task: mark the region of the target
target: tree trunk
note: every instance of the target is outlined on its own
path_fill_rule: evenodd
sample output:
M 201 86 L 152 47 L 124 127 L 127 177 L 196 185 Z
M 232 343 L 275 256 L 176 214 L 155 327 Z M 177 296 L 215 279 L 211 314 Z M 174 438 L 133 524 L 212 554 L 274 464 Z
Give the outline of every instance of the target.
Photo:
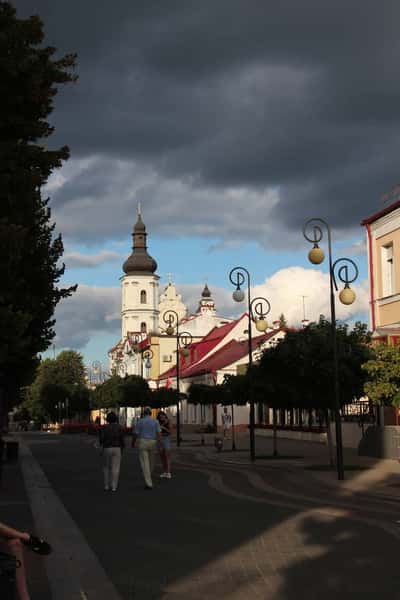
M 325 409 L 325 418 L 327 430 L 327 437 L 329 456 L 330 466 L 334 466 L 335 462 L 332 435 L 330 423 L 330 416 L 329 409 Z

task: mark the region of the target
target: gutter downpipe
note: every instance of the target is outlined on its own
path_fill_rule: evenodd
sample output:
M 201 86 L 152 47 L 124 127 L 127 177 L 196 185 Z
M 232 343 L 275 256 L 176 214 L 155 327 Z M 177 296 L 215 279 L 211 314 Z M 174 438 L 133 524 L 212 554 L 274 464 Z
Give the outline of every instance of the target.
M 374 290 L 374 275 L 373 260 L 372 243 L 371 228 L 369 223 L 366 223 L 368 242 L 369 267 L 370 291 L 371 318 L 372 331 L 374 332 L 376 327 L 375 311 Z

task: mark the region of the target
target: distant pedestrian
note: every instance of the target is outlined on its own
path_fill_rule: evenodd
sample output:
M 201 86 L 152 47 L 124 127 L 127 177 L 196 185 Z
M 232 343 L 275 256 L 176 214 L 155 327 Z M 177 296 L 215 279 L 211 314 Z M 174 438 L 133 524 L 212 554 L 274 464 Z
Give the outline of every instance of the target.
M 227 407 L 224 407 L 223 412 L 221 416 L 222 425 L 223 429 L 223 437 L 229 437 L 229 435 L 232 423 L 232 417 L 230 413 L 228 413 L 228 411 Z
M 157 416 L 157 419 L 160 425 L 161 431 L 161 443 L 160 454 L 162 462 L 163 468 L 163 473 L 159 476 L 162 478 L 172 479 L 171 470 L 170 447 L 170 435 L 171 431 L 169 419 L 167 415 L 164 411 L 160 410 Z
M 107 424 L 99 430 L 99 443 L 103 450 L 103 462 L 104 484 L 104 490 L 116 492 L 118 487 L 120 468 L 121 458 L 124 447 L 124 435 L 123 430 L 117 421 L 117 415 L 113 412 L 109 412 L 106 418 Z
M 139 459 L 144 478 L 146 489 L 153 489 L 152 475 L 155 459 L 155 451 L 157 443 L 158 442 L 160 448 L 162 442 L 161 429 L 159 421 L 151 417 L 151 407 L 145 407 L 143 413 L 143 417 L 137 422 L 135 435 L 137 436 L 137 441 L 139 453 Z

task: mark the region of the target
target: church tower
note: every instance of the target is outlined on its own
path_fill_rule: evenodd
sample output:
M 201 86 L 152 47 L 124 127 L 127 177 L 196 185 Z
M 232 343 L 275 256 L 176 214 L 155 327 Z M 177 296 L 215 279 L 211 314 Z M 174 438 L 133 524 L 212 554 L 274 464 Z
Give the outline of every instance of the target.
M 206 283 L 202 292 L 197 313 L 211 315 L 216 317 L 216 312 L 214 300 L 212 298 L 211 293 L 208 287 L 207 283 Z
M 142 220 L 139 205 L 137 220 L 133 230 L 133 246 L 132 253 L 124 263 L 123 268 L 125 275 L 121 277 L 122 298 L 121 322 L 122 326 L 122 339 L 126 338 L 128 333 L 138 333 L 145 334 L 158 331 L 158 324 L 159 312 L 158 308 L 159 298 L 159 277 L 155 273 L 158 263 L 147 253 L 146 228 Z

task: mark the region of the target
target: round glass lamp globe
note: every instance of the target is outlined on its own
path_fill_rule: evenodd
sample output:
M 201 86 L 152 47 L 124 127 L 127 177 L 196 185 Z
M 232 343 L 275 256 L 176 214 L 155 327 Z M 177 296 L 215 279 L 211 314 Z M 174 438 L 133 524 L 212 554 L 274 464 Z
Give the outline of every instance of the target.
M 190 353 L 188 349 L 187 348 L 184 348 L 181 350 L 181 354 L 185 357 L 189 356 L 189 352 Z
M 237 302 L 241 302 L 244 300 L 245 296 L 244 290 L 238 289 L 234 291 L 232 295 L 234 301 Z
M 308 257 L 309 261 L 313 264 L 321 264 L 324 260 L 325 256 L 324 252 L 320 247 L 316 246 L 314 246 L 310 251 L 308 255 Z
M 166 330 L 167 335 L 172 336 L 174 332 L 174 328 L 172 326 L 168 326 Z
M 268 328 L 268 324 L 266 320 L 261 318 L 259 319 L 257 319 L 255 323 L 256 329 L 261 332 L 263 332 Z
M 349 287 L 345 287 L 340 293 L 339 295 L 339 299 L 342 304 L 346 305 L 350 305 L 355 301 L 356 297 L 356 295 L 354 291 Z

